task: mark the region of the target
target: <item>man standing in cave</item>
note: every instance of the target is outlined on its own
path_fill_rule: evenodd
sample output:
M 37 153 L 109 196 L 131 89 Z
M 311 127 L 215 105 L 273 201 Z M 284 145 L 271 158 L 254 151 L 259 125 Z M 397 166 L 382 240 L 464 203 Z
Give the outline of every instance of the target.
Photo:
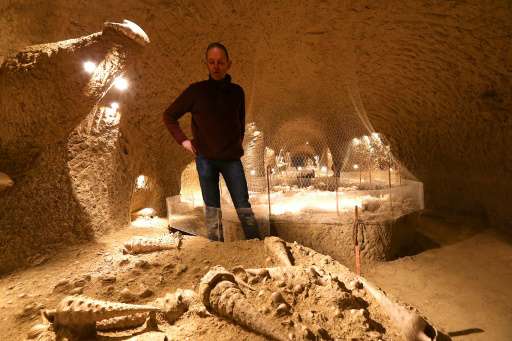
M 202 194 L 205 205 L 205 216 L 208 239 L 216 241 L 223 241 L 223 233 L 221 219 L 219 182 L 219 173 L 223 176 L 240 220 L 246 239 L 259 238 L 258 226 L 249 201 L 248 189 L 243 167 L 240 159 L 244 152 L 242 145 L 245 129 L 245 101 L 243 89 L 238 85 L 231 82 L 231 77 L 227 72 L 232 64 L 226 47 L 220 43 L 216 42 L 208 45 L 205 53 L 206 63 L 209 73 L 209 79 L 191 84 L 182 94 L 177 97 L 164 113 L 164 121 L 168 129 L 176 141 L 195 156 L 196 166 L 198 172 Z M 177 120 L 189 111 L 192 115 L 192 127 L 193 139 L 189 140 L 180 127 Z

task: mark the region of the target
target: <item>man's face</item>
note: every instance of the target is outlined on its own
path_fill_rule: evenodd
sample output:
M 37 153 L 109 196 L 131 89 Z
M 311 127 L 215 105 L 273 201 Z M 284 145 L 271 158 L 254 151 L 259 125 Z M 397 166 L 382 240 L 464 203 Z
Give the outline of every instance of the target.
M 231 61 L 227 59 L 225 54 L 223 50 L 219 48 L 214 47 L 209 50 L 207 54 L 207 59 L 206 61 L 210 76 L 215 80 L 222 80 L 225 76 L 231 65 Z

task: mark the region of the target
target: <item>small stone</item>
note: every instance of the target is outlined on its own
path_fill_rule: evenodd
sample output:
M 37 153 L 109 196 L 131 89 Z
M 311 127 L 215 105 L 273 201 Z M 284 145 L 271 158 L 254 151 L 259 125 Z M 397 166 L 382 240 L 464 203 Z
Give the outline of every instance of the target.
M 257 297 L 261 297 L 265 295 L 265 291 L 264 290 L 260 290 L 257 295 Z
M 293 292 L 297 294 L 302 293 L 304 290 L 304 286 L 302 284 L 298 284 L 293 287 Z
M 115 289 L 114 286 L 110 286 L 106 287 L 104 291 L 106 295 L 110 295 L 114 293 Z
M 176 268 L 176 272 L 178 275 L 184 273 L 186 270 L 187 272 L 188 266 L 184 264 L 179 264 Z
M 285 301 L 281 293 L 279 292 L 273 292 L 271 295 L 272 304 L 275 306 L 279 306 L 280 304 L 285 302 Z
M 302 329 L 302 335 L 305 340 L 315 340 L 315 336 L 313 332 L 308 328 L 305 326 L 303 326 Z
M 248 284 L 249 284 L 253 285 L 258 283 L 259 282 L 259 278 L 255 276 L 256 277 L 253 277 L 248 280 Z
M 83 293 L 83 287 L 77 287 L 70 290 L 69 294 L 72 295 L 79 295 Z
M 149 264 L 154 267 L 160 267 L 161 265 L 161 264 L 158 260 L 154 260 L 149 263 Z
M 41 303 L 33 302 L 24 306 L 24 307 L 20 313 L 16 314 L 16 319 L 27 319 L 31 318 L 40 313 L 40 310 L 44 308 L 44 307 Z
M 54 293 L 62 293 L 67 292 L 70 288 L 70 284 L 68 280 L 64 279 L 64 280 L 59 281 L 55 286 L 53 290 Z
M 144 260 L 137 260 L 135 263 L 135 267 L 141 269 L 146 270 L 150 268 L 151 267 L 148 261 Z
M 382 337 L 382 334 L 380 332 L 376 331 L 369 331 L 368 330 L 367 335 L 372 338 L 377 339 Z
M 120 300 L 123 302 L 132 302 L 136 300 L 136 295 L 129 290 L 129 288 L 124 288 L 120 293 Z
M 122 267 L 127 265 L 131 262 L 130 261 L 128 258 L 125 258 L 121 259 L 118 263 L 118 265 Z
M 140 298 L 145 298 L 150 297 L 155 293 L 152 290 L 144 286 L 143 285 L 141 293 L 139 295 Z
M 283 280 L 278 281 L 276 284 L 278 287 L 284 287 L 286 286 L 286 282 Z
M 19 299 L 27 297 L 27 294 L 25 293 L 21 293 L 23 294 L 18 295 L 18 298 L 21 298 Z
M 107 285 L 112 284 L 116 282 L 116 277 L 115 275 L 105 274 L 100 276 L 99 279 L 103 285 Z
M 74 281 L 73 280 L 72 286 L 75 288 L 82 287 L 86 285 L 86 280 L 82 278 L 83 279 L 78 279 Z
M 354 290 L 363 289 L 363 284 L 359 281 L 357 279 L 352 281 L 346 287 L 350 290 Z
M 265 261 L 266 261 L 267 264 L 273 264 L 272 258 L 271 257 L 267 257 Z
M 318 328 L 317 330 L 317 334 L 320 335 L 321 338 L 327 340 L 332 340 L 332 338 L 329 334 L 327 330 L 323 328 Z
M 343 318 L 344 315 L 342 310 L 338 308 L 337 307 L 334 313 L 334 316 L 337 318 Z
M 277 316 L 281 316 L 285 315 L 289 313 L 289 308 L 287 304 L 285 303 L 280 303 L 276 310 L 276 314 Z

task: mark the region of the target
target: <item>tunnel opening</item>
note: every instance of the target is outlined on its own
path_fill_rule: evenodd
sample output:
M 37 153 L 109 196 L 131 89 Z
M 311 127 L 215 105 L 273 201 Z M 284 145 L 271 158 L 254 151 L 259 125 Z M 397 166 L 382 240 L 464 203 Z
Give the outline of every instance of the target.
M 152 228 L 161 227 L 166 225 L 165 219 L 160 217 L 155 206 L 155 198 L 157 194 L 157 187 L 154 178 L 143 174 L 139 174 L 134 181 L 130 201 L 130 226 L 134 228 Z

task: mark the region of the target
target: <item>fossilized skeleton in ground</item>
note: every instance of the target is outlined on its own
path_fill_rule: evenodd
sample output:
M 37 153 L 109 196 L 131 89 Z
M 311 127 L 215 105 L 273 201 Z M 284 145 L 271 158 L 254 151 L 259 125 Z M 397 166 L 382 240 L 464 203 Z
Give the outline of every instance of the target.
M 266 267 L 262 268 L 244 268 L 238 265 L 229 271 L 220 266 L 213 266 L 201 279 L 197 290 L 179 289 L 155 300 L 151 305 L 133 305 L 102 301 L 82 296 L 69 296 L 63 299 L 54 310 L 44 310 L 43 315 L 46 325 L 36 324 L 28 337 L 39 340 L 53 340 L 60 329 L 78 331 L 73 335 L 86 335 L 89 331 L 129 330 L 148 322 L 173 324 L 189 312 L 202 317 L 214 315 L 239 325 L 257 334 L 273 340 L 323 340 L 351 338 L 369 340 L 404 338 L 408 340 L 437 340 L 438 332 L 415 312 L 407 309 L 390 299 L 381 291 L 362 278 L 347 274 L 348 268 L 340 273 L 327 272 L 323 267 L 314 265 Z M 270 247 L 269 252 L 276 254 L 281 263 L 291 263 L 291 257 L 287 260 L 284 255 L 288 255 L 285 243 L 274 237 L 269 242 L 277 248 Z M 156 320 L 155 314 L 161 316 Z

